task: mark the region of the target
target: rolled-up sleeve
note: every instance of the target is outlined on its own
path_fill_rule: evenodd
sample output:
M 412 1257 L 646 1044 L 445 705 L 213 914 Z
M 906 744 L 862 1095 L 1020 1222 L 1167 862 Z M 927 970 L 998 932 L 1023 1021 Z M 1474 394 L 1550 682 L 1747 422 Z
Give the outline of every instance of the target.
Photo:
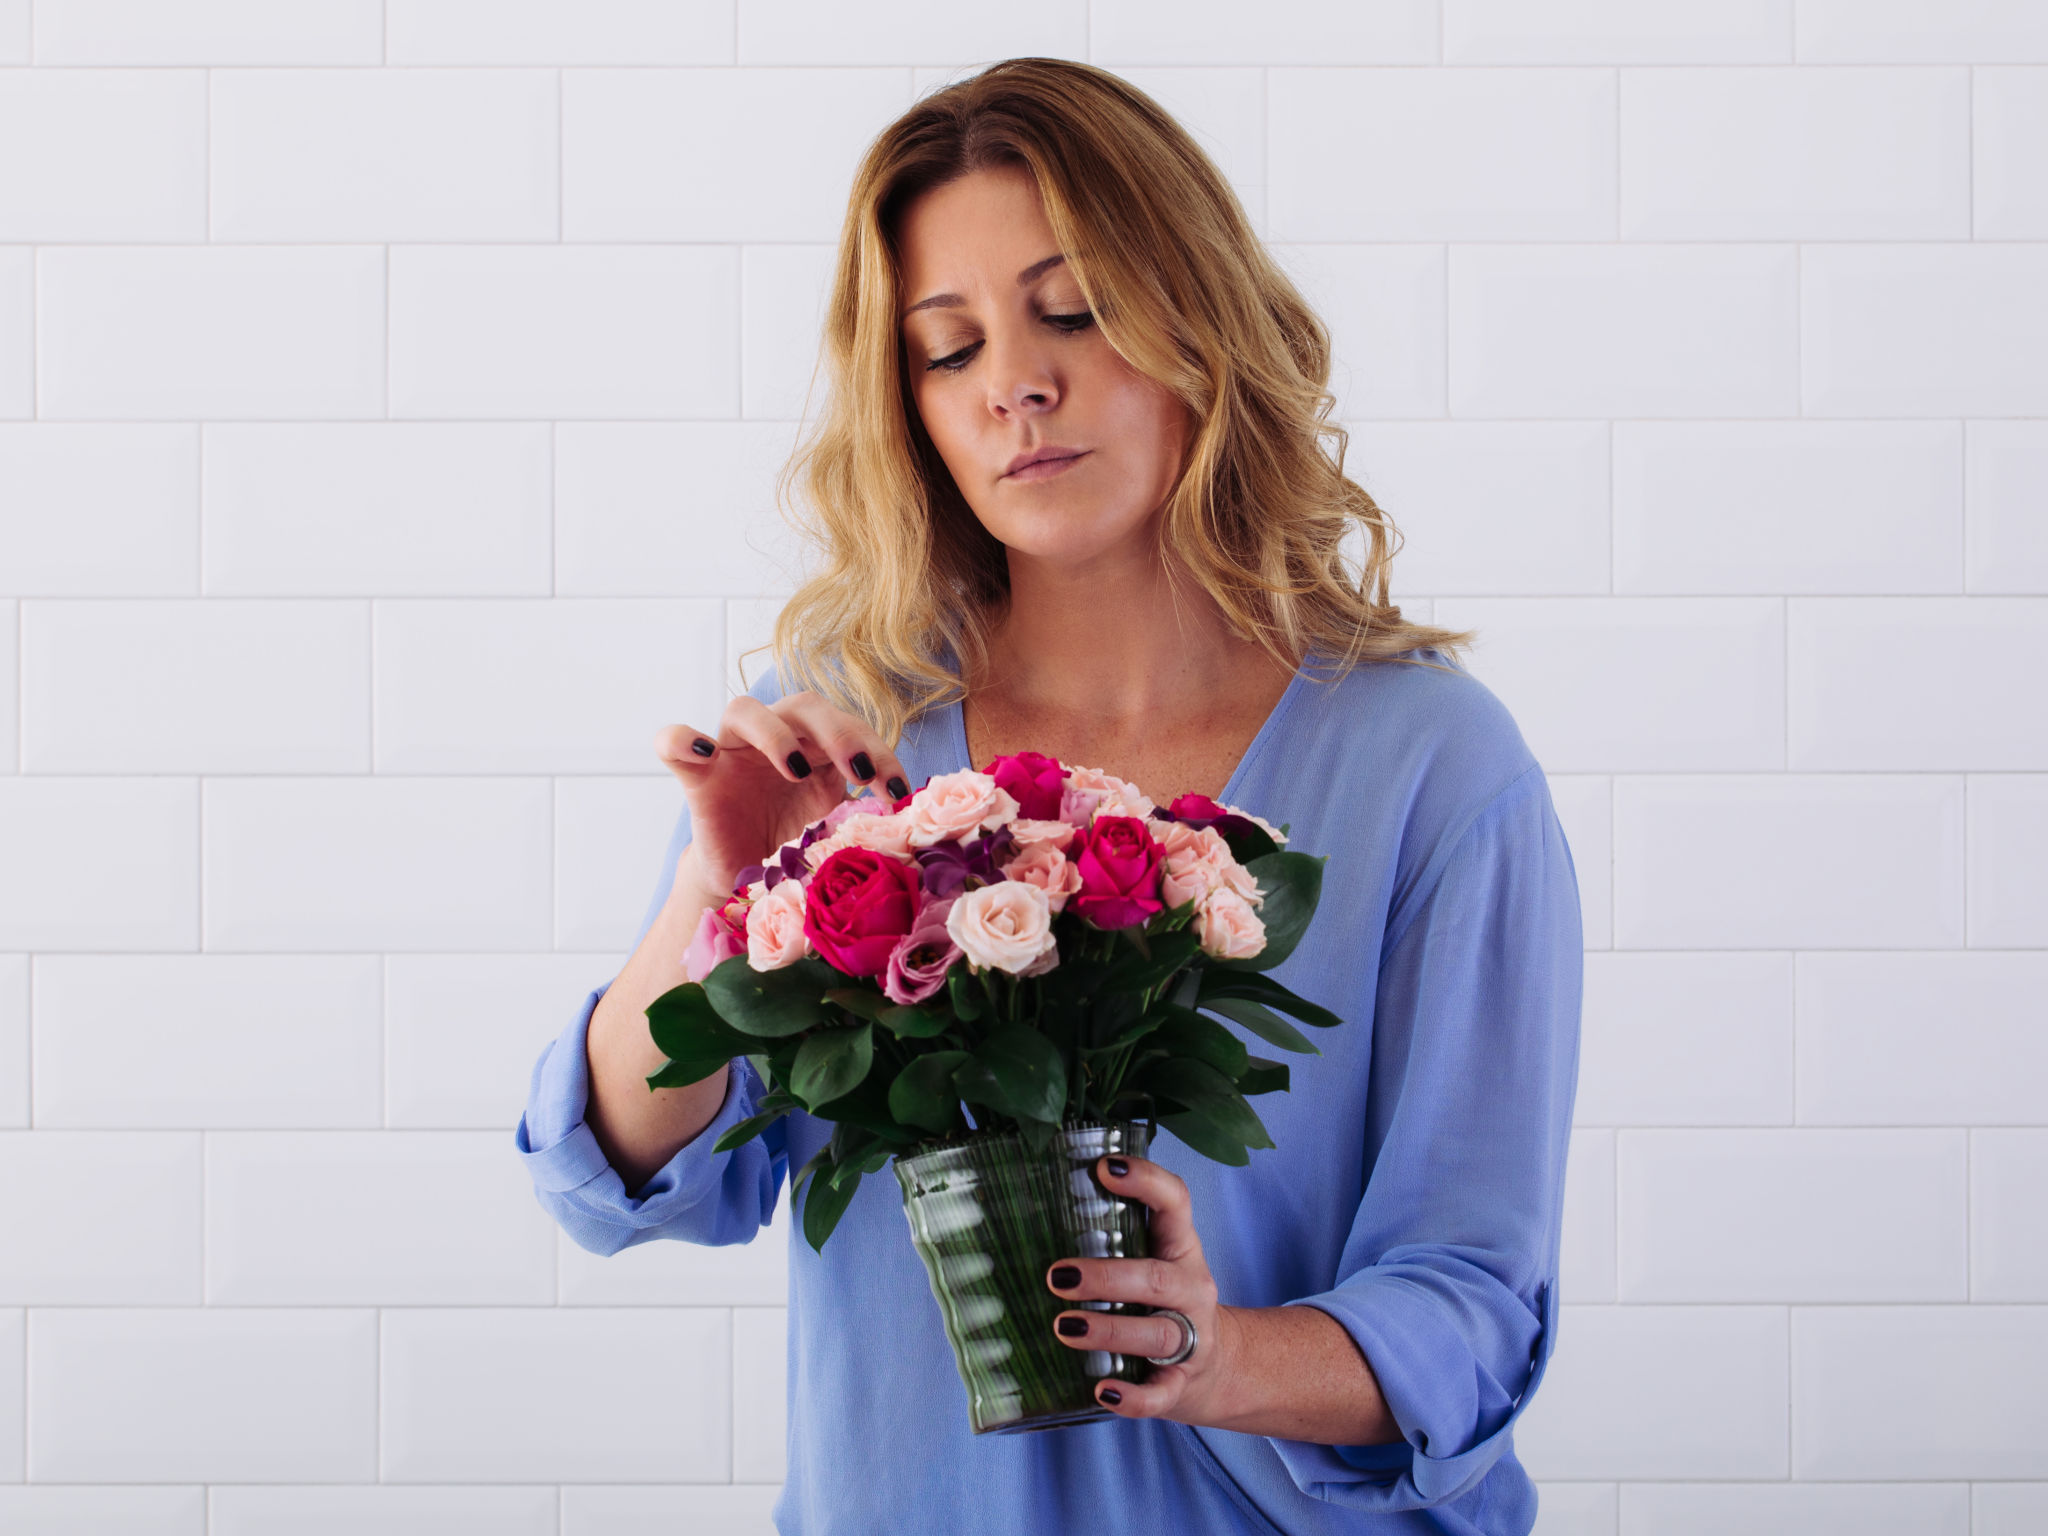
M 1380 1445 L 1328 1446 L 1277 1438 L 1271 1441 L 1301 1491 L 1341 1505 L 1379 1512 L 1422 1507 L 1467 1493 L 1509 1446 L 1512 1424 L 1534 1396 L 1557 1338 L 1557 1261 L 1565 1167 L 1578 1066 L 1583 947 L 1576 873 L 1540 767 L 1532 765 L 1480 808 L 1417 881 L 1417 899 L 1391 917 L 1376 988 L 1365 1189 L 1332 1287 L 1286 1304 L 1316 1306 L 1344 1325 L 1371 1366 L 1402 1440 Z

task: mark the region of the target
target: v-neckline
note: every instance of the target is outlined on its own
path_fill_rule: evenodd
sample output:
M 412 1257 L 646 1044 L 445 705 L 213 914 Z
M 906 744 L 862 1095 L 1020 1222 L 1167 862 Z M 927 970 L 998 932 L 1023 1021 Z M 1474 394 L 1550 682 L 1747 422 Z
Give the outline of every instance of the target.
M 1306 674 L 1315 652 L 1311 649 L 1297 666 L 1287 685 L 1244 750 L 1224 787 L 1214 798 L 1217 804 L 1231 804 L 1242 787 L 1241 782 L 1250 767 L 1268 745 L 1307 679 Z M 954 761 L 961 770 L 973 768 L 964 727 L 964 704 L 962 699 L 956 699 L 945 707 L 950 720 Z

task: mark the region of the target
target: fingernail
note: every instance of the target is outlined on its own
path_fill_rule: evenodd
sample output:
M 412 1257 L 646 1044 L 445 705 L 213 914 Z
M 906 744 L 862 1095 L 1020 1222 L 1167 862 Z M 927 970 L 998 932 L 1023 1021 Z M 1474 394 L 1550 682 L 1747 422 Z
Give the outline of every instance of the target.
M 865 752 L 858 752 L 850 759 L 857 779 L 864 782 L 873 777 L 875 772 L 871 760 Z
M 1128 1164 L 1125 1159 L 1117 1157 L 1108 1157 L 1107 1162 L 1107 1167 L 1112 1176 L 1121 1178 L 1128 1175 Z
M 899 776 L 892 776 L 887 782 L 888 790 L 893 799 L 902 799 L 909 793 L 908 788 L 904 780 Z
M 1062 1316 L 1055 1321 L 1058 1333 L 1066 1337 L 1081 1337 L 1087 1334 L 1089 1325 L 1087 1319 L 1071 1316 Z
M 700 736 L 693 739 L 691 745 L 692 751 L 701 757 L 708 757 L 714 754 L 715 744 L 707 739 Z
M 1102 1389 L 1101 1396 L 1102 1401 L 1112 1405 L 1120 1404 L 1122 1394 L 1116 1389 L 1111 1387 Z
M 807 777 L 811 773 L 811 768 L 801 751 L 794 751 L 788 755 L 786 761 L 792 773 L 799 778 Z
M 1068 1289 L 1077 1286 L 1081 1278 L 1081 1273 L 1077 1267 L 1072 1265 L 1059 1265 L 1052 1270 L 1050 1278 L 1051 1285 L 1057 1289 Z

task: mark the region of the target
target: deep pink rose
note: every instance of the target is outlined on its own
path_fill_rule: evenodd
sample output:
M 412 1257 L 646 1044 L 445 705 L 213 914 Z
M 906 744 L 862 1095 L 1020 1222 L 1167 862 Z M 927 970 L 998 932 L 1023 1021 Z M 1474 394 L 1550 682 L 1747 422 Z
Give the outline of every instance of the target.
M 1165 854 L 1140 818 L 1113 815 L 1098 817 L 1089 828 L 1077 833 L 1066 854 L 1080 874 L 1081 890 L 1069 898 L 1067 910 L 1076 911 L 1097 928 L 1110 929 L 1140 925 L 1164 909 L 1160 891 Z
M 1027 751 L 995 758 L 986 770 L 998 786 L 1018 801 L 1020 819 L 1049 820 L 1058 818 L 1062 798 L 1064 769 L 1057 759 L 1035 752 Z
M 899 941 L 911 931 L 919 904 L 920 877 L 918 866 L 867 848 L 849 845 L 828 855 L 805 887 L 804 933 L 814 950 L 831 965 L 848 975 L 868 977 L 882 973 Z

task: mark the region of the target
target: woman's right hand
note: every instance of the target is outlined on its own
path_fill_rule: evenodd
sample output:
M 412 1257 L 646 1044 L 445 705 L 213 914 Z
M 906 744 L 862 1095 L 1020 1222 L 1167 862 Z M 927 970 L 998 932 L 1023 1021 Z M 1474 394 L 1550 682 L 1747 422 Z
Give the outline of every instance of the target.
M 866 721 L 835 706 L 815 691 L 801 689 L 768 705 L 745 693 L 729 701 L 715 736 L 684 725 L 667 726 L 656 735 L 656 753 L 682 784 L 690 812 L 692 839 L 675 874 L 679 885 L 690 880 L 705 896 L 721 900 L 732 893 L 742 868 L 759 863 L 848 798 L 843 782 L 851 780 L 893 800 L 910 793 L 906 770 Z

